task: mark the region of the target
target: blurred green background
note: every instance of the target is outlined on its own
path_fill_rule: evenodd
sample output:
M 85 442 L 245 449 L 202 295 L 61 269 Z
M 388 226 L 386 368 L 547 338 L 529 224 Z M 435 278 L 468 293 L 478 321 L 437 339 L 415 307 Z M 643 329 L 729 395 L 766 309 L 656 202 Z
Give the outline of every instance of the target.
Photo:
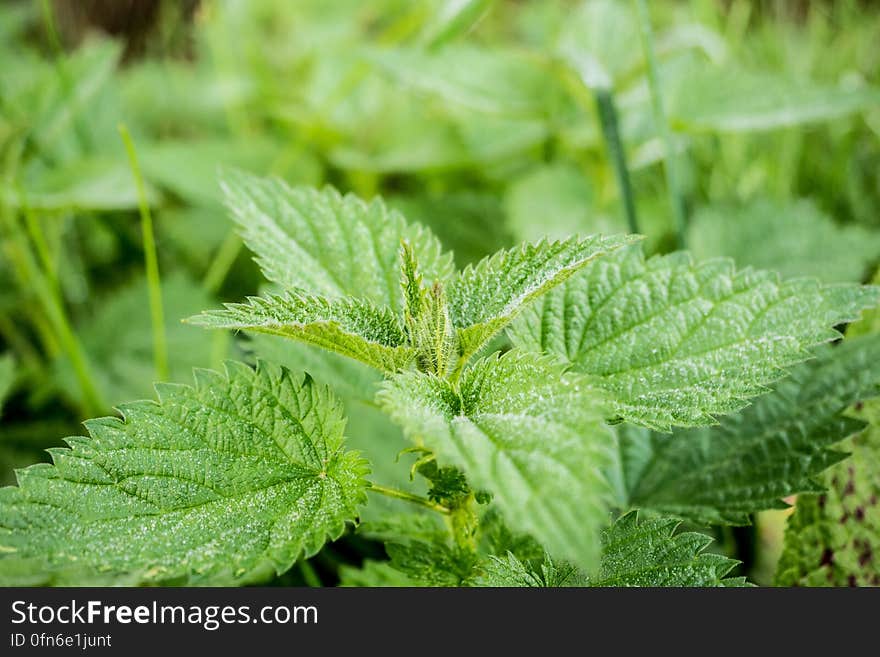
M 870 280 L 880 259 L 880 9 L 875 2 L 690 0 L 642 3 L 648 7 L 655 61 L 646 59 L 637 3 L 623 0 L 561 1 L 248 0 L 163 2 L 159 0 L 5 1 L 0 10 L 0 482 L 13 483 L 13 469 L 47 457 L 42 450 L 80 432 L 79 422 L 133 398 L 151 397 L 156 376 L 136 183 L 118 127 L 123 123 L 132 135 L 155 225 L 172 381 L 188 382 L 192 366 L 219 367 L 224 359 L 264 357 L 308 367 L 308 350 L 181 325 L 180 318 L 257 291 L 262 281 L 221 206 L 216 174 L 221 166 L 276 174 L 295 184 L 330 184 L 366 197 L 381 194 L 413 220 L 429 224 L 463 264 L 521 240 L 638 228 L 652 253 L 687 247 L 698 257 L 731 256 L 741 265 L 777 269 L 786 277 L 813 276 L 829 282 Z M 770 582 L 781 539 L 781 514 L 774 511 L 749 528 L 721 532 L 718 547 L 739 557 L 755 582 Z M 400 434 L 366 405 L 351 404 L 349 411 L 361 441 L 381 435 L 389 456 L 389 477 Z

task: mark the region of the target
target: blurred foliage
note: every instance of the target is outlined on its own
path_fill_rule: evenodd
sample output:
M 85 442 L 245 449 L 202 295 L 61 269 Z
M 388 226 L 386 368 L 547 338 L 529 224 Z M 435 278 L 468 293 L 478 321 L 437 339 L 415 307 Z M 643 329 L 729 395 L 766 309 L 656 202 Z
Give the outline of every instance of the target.
M 779 562 L 775 583 L 782 586 L 880 586 L 880 555 L 876 552 L 880 544 L 880 481 L 876 475 L 880 466 L 880 431 L 876 422 L 878 414 L 875 407 L 872 418 L 874 424 L 867 432 L 849 440 L 846 446 L 852 454 L 850 458 L 831 469 L 823 478 L 828 488 L 826 493 L 804 496 L 798 501 L 796 511 L 788 521 L 785 539 L 785 547 Z
M 91 414 L 112 414 L 114 402 L 152 395 L 152 346 L 136 188 L 116 126 L 124 122 L 134 137 L 155 219 L 173 381 L 188 381 L 192 366 L 212 367 L 239 349 L 321 374 L 340 366 L 323 354 L 266 340 L 224 339 L 179 324 L 180 317 L 257 291 L 260 278 L 218 202 L 217 169 L 234 166 L 316 186 L 326 182 L 367 197 L 380 193 L 410 218 L 429 224 L 464 265 L 519 239 L 621 230 L 626 226 L 621 197 L 592 92 L 607 88 L 615 100 L 639 225 L 650 251 L 667 252 L 675 242 L 663 168 L 664 150 L 652 108 L 633 4 L 608 0 L 463 2 L 380 0 L 121 2 L 92 1 L 80 3 L 11 1 L 0 4 L 0 62 L 0 117 L 0 391 L 6 395 L 0 432 L 2 481 L 12 480 L 11 467 L 30 461 Z M 690 219 L 686 242 L 700 257 L 731 256 L 741 263 L 834 282 L 868 280 L 880 258 L 880 14 L 871 3 L 683 0 L 651 4 L 661 84 Z M 347 374 L 351 441 L 384 441 L 388 459 L 375 468 L 390 475 L 401 436 L 370 404 L 370 382 L 357 372 Z

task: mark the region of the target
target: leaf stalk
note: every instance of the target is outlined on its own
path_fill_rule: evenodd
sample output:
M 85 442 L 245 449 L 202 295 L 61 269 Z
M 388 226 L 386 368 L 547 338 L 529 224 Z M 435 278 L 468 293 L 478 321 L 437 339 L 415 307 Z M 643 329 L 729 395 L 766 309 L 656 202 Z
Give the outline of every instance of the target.
M 432 501 L 426 498 L 401 490 L 372 483 L 367 490 L 393 498 L 403 500 L 432 510 L 444 514 L 450 514 L 452 510 L 441 504 Z

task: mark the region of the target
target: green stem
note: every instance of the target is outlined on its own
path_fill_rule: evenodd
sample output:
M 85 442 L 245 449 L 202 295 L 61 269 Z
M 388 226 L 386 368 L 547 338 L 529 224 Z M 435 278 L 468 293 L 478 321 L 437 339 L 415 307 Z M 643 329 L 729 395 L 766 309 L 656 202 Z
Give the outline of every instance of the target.
M 204 289 L 213 295 L 219 291 L 238 255 L 242 246 L 242 241 L 235 229 L 231 229 L 221 245 L 217 250 L 211 263 L 204 277 L 202 284 Z
M 126 149 L 137 190 L 142 227 L 145 267 L 148 286 L 153 338 L 154 363 L 156 374 L 159 380 L 168 380 L 168 361 L 160 276 L 158 266 L 157 252 L 154 235 L 152 218 L 147 196 L 134 145 L 127 127 L 122 124 L 118 128 Z
M 674 221 L 678 247 L 682 249 L 685 245 L 686 215 L 677 169 L 677 161 L 671 131 L 665 113 L 660 87 L 653 33 L 650 18 L 645 0 L 635 0 L 639 16 L 641 38 L 646 60 L 649 86 L 651 95 L 654 121 L 663 141 L 665 153 L 664 162 L 670 204 Z
M 367 490 L 374 492 L 393 498 L 402 500 L 425 507 L 444 514 L 448 514 L 452 511 L 447 507 L 417 495 L 396 489 L 379 485 L 372 482 Z
M 586 79 L 577 68 L 570 65 L 561 65 L 557 62 L 549 61 L 550 70 L 562 81 L 577 104 L 588 114 L 594 105 L 597 110 L 607 150 L 615 175 L 624 209 L 625 216 L 630 232 L 639 233 L 635 200 L 624 150 L 620 134 L 618 114 L 610 86 L 599 86 Z
M 227 331 L 213 331 L 211 341 L 211 366 L 218 371 L 223 369 L 223 363 L 229 351 L 229 343 L 231 339 L 231 332 Z
M 613 166 L 624 209 L 629 231 L 638 234 L 639 230 L 635 202 L 624 151 L 620 137 L 618 115 L 612 92 L 608 89 L 596 89 L 594 93 L 598 112 L 608 154 Z

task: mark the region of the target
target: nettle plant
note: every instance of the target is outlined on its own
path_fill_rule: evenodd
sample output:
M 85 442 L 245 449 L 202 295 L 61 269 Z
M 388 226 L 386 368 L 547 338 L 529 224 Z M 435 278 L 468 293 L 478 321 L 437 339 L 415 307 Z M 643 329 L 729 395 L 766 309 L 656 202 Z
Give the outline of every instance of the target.
M 775 273 L 736 269 L 728 259 L 695 264 L 684 252 L 645 259 L 635 236 L 585 237 L 507 249 L 459 272 L 434 235 L 375 200 L 368 202 L 328 189 L 290 188 L 282 181 L 229 172 L 222 181 L 227 203 L 269 281 L 272 292 L 189 319 L 205 327 L 278 335 L 353 359 L 382 373 L 372 401 L 411 439 L 413 489 L 393 488 L 371 476 L 370 454 L 346 448 L 344 404 L 333 390 L 348 388 L 343 376 L 320 385 L 307 374 L 268 362 L 227 364 L 226 373 L 198 370 L 193 386 L 158 384 L 158 399 L 121 406 L 122 417 L 86 421 L 89 437 L 68 438 L 69 448 L 50 450 L 53 462 L 18 471 L 19 486 L 0 490 L 0 575 L 6 583 L 239 584 L 268 581 L 358 524 L 369 494 L 389 496 L 413 511 L 389 510 L 356 529 L 385 543 L 389 559 L 342 569 L 342 583 L 357 585 L 743 585 L 745 579 L 727 576 L 737 562 L 705 550 L 711 539 L 699 533 L 676 531 L 681 518 L 703 524 L 745 524 L 753 511 L 780 506 L 782 496 L 818 490 L 814 477 L 844 456 L 828 447 L 862 430 L 864 422 L 846 413 L 854 402 L 879 393 L 880 335 L 820 346 L 841 336 L 835 329 L 878 301 L 878 288 L 780 279 Z

